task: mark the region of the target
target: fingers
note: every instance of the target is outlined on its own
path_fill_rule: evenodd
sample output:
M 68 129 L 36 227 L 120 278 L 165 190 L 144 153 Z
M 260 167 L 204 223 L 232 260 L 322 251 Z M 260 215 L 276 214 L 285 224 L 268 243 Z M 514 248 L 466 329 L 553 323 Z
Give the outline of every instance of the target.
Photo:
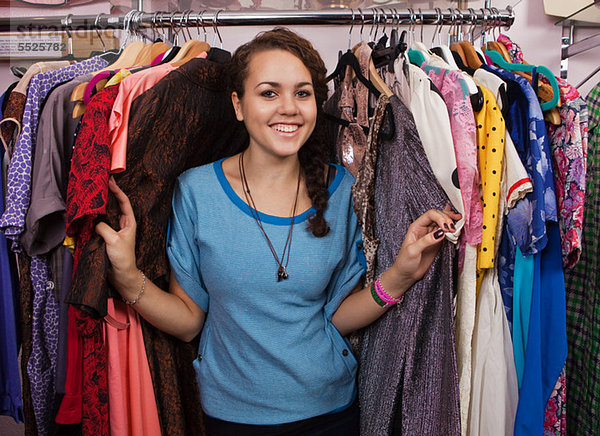
M 95 226 L 95 230 L 97 234 L 101 236 L 104 240 L 106 242 L 110 242 L 117 238 L 117 232 L 111 227 L 106 223 L 102 222 L 100 222 Z
M 119 188 L 116 182 L 112 176 L 109 179 L 108 186 L 110 190 L 115 196 L 119 204 L 122 214 L 123 215 L 134 218 L 134 213 L 129 199 L 125 193 Z
M 456 221 L 461 219 L 462 217 L 462 215 L 460 213 L 454 212 L 453 208 L 448 202 L 445 207 L 443 212 L 450 216 L 450 217 Z
M 445 233 L 442 229 L 438 229 L 429 232 L 416 240 L 408 247 L 408 251 L 412 256 L 419 257 L 423 255 L 425 251 L 439 245 L 443 241 Z
M 446 232 L 455 232 L 456 228 L 454 224 L 454 219 L 460 219 L 461 215 L 451 212 L 447 212 L 433 209 L 428 211 L 424 214 L 419 217 L 413 224 L 424 227 L 430 230 L 433 224 L 434 225 Z

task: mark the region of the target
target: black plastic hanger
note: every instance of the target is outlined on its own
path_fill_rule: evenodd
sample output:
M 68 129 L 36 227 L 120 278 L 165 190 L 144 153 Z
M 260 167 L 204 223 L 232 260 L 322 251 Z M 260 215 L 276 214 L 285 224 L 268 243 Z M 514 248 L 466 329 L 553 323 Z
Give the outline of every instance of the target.
M 475 94 L 471 94 L 470 97 L 472 107 L 475 112 L 478 112 L 483 108 L 484 100 L 483 94 L 481 89 L 479 85 L 477 85 L 477 90 L 479 91 Z
M 324 117 L 332 121 L 345 127 L 349 127 L 351 123 L 347 120 L 339 118 L 326 112 L 323 112 Z M 360 125 L 360 126 L 365 134 L 366 135 L 368 135 L 369 131 L 369 127 Z
M 372 93 L 379 98 L 380 93 L 378 89 L 363 75 L 361 71 L 359 62 L 355 55 L 350 51 L 348 51 L 339 58 L 337 65 L 335 69 L 325 80 L 329 81 L 335 78 L 343 78 L 346 70 L 346 67 L 349 66 L 352 68 L 358 80 L 366 86 L 369 90 Z
M 502 105 L 501 112 L 506 120 L 507 117 L 508 119 L 509 108 L 509 104 L 506 86 L 503 82 L 499 88 L 499 92 L 500 100 Z
M 407 50 L 407 44 L 405 43 L 406 31 L 403 31 L 398 42 L 397 37 L 397 33 L 395 29 L 392 30 L 392 37 L 390 40 L 391 46 L 373 50 L 372 54 L 371 56 L 376 67 L 377 68 L 387 66 L 389 71 L 393 73 L 394 71 L 394 64 L 399 55 L 403 53 Z

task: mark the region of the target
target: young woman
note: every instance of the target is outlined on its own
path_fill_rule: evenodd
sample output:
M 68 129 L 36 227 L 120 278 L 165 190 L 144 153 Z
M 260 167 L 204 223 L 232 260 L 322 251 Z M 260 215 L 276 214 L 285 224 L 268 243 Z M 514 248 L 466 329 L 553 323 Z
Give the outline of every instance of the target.
M 149 323 L 187 342 L 201 333 L 198 356 L 194 363 L 209 435 L 253 434 L 346 435 L 358 434 L 356 361 L 344 336 L 376 320 L 425 274 L 437 254 L 445 231 L 451 231 L 460 215 L 447 211 L 430 210 L 411 225 L 393 266 L 372 283 L 361 285 L 363 272 L 361 234 L 353 208 L 350 191 L 354 178 L 340 166 L 327 164 L 328 148 L 322 141 L 319 114 L 327 93 L 324 62 L 309 42 L 287 29 L 277 29 L 263 33 L 237 50 L 232 59 L 232 100 L 238 120 L 245 123 L 250 138 L 248 147 L 240 153 L 214 163 L 189 170 L 179 177 L 173 198 L 173 211 L 167 248 L 172 270 L 168 293 L 154 286 L 136 266 L 135 249 L 136 220 L 128 198 L 111 179 L 109 187 L 120 203 L 122 215 L 118 232 L 102 222 L 95 229 L 104 238 L 111 263 L 110 279 L 118 291 Z

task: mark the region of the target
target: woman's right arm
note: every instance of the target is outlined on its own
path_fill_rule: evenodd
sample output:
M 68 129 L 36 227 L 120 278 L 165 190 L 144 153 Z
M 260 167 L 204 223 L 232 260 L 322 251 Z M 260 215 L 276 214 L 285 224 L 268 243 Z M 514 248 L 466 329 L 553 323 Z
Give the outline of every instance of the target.
M 124 299 L 128 301 L 138 301 L 131 306 L 148 322 L 157 328 L 186 342 L 191 341 L 202 329 L 205 318 L 205 313 L 189 296 L 181 287 L 173 274 L 171 274 L 169 292 L 165 292 L 149 280 L 144 278 L 141 271 L 136 267 L 135 250 L 136 222 L 133 210 L 128 198 L 111 176 L 108 187 L 118 200 L 121 211 L 120 222 L 120 228 L 117 232 L 106 223 L 100 223 L 96 225 L 96 232 L 104 239 L 108 256 L 112 266 L 109 272 L 109 280 Z

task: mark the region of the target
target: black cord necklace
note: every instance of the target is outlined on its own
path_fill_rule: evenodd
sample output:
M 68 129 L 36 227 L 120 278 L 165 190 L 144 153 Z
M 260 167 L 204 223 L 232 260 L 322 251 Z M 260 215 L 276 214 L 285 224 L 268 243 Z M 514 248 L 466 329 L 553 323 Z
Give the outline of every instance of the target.
M 285 280 L 289 277 L 287 271 L 291 249 L 292 236 L 297 203 L 299 192 L 301 176 L 301 172 L 299 170 L 296 194 L 292 212 L 291 222 L 281 258 L 280 260 L 263 226 L 255 204 L 250 191 L 246 177 L 244 164 L 243 160 L 245 151 L 240 154 L 238 162 L 239 166 L 240 179 L 242 180 L 244 194 L 247 202 L 250 206 L 251 213 L 259 228 L 262 232 L 273 255 L 278 265 L 277 276 L 277 281 Z M 285 267 L 283 264 L 285 259 Z M 287 260 L 286 257 L 286 251 L 287 253 Z

